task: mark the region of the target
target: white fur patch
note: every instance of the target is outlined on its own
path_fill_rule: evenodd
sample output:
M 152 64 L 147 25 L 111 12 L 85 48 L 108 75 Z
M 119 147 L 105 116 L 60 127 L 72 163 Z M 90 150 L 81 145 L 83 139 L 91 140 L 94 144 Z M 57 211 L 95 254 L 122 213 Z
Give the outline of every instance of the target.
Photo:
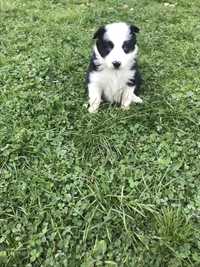
M 134 73 L 134 72 L 127 68 L 119 70 L 109 69 L 106 68 L 98 72 L 94 72 L 90 74 L 90 83 L 95 85 L 99 90 L 102 96 L 108 101 L 112 103 L 115 102 L 120 103 L 123 92 L 127 86 L 126 84 L 128 80 L 132 78 Z

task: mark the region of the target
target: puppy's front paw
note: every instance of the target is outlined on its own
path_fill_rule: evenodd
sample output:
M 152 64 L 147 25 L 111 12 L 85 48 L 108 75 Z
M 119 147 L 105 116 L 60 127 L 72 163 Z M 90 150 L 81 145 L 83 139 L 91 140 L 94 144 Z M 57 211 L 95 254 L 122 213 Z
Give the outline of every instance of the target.
M 127 105 L 121 105 L 122 110 L 125 111 L 126 111 L 130 109 L 130 105 L 125 106 Z
M 84 108 L 88 108 L 89 104 L 88 103 L 84 103 L 83 106 Z
M 136 103 L 143 103 L 143 100 L 139 97 L 135 95 L 133 97 L 133 102 Z
M 88 108 L 89 113 L 96 113 L 98 111 L 98 107 L 93 105 Z

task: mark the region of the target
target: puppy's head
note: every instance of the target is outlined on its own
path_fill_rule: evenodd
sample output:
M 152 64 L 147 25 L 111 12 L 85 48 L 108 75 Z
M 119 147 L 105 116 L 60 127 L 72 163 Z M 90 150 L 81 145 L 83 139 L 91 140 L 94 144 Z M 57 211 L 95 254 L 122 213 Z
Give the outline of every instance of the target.
M 95 33 L 93 38 L 96 39 L 95 52 L 98 59 L 103 65 L 110 69 L 117 69 L 115 70 L 121 69 L 132 64 L 133 60 L 136 59 L 137 55 L 138 48 L 136 42 L 136 34 L 140 30 L 135 26 L 120 22 L 121 23 L 113 23 L 99 28 Z

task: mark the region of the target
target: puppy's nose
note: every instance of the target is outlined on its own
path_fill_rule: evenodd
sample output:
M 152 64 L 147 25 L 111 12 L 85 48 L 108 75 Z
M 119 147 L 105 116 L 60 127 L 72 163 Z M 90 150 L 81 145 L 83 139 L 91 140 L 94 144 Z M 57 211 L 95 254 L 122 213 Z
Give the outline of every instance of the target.
M 121 67 L 121 62 L 117 61 L 116 61 L 112 62 L 112 63 L 115 69 L 119 69 L 120 65 Z

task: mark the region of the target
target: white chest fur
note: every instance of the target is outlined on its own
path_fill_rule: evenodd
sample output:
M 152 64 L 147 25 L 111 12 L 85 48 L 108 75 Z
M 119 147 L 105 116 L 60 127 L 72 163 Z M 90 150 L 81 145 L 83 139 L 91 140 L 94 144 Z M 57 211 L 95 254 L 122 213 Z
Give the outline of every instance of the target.
M 106 69 L 101 71 L 93 73 L 90 74 L 90 78 L 93 83 L 98 87 L 101 92 L 102 96 L 108 101 L 112 103 L 115 102 L 119 103 L 121 100 L 122 95 L 124 90 L 125 90 L 127 82 L 133 77 L 134 73 L 134 71 L 130 71 L 129 69 L 117 70 L 110 69 Z

